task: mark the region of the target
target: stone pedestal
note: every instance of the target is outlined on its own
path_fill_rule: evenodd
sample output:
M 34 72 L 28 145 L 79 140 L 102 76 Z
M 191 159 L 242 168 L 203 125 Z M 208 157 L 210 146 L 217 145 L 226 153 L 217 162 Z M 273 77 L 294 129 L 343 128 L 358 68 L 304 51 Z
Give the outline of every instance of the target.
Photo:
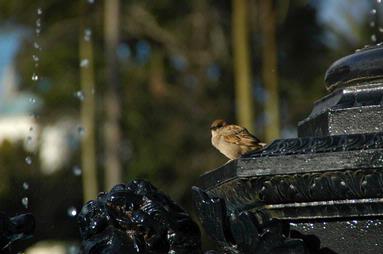
M 194 198 L 200 218 L 207 233 L 229 253 L 383 253 L 383 226 L 381 220 L 383 216 L 383 48 L 374 46 L 341 59 L 333 64 L 326 73 L 326 87 L 331 93 L 316 102 L 310 115 L 298 124 L 298 138 L 276 140 L 261 151 L 254 152 L 201 176 L 198 186 L 194 188 Z

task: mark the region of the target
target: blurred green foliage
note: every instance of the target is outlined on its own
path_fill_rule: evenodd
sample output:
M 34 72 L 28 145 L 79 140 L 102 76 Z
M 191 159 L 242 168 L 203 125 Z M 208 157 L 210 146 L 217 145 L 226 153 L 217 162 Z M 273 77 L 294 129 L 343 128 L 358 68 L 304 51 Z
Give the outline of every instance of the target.
M 227 0 L 161 1 L 136 0 L 132 1 L 121 1 L 121 43 L 118 50 L 123 115 L 121 125 L 123 136 L 121 154 L 124 171 L 124 182 L 136 178 L 146 178 L 176 200 L 191 210 L 190 188 L 199 175 L 226 162 L 225 158 L 212 148 L 210 141 L 209 125 L 213 119 L 222 118 L 233 121 L 235 117 L 230 24 L 231 2 Z M 34 0 L 0 0 L 0 25 L 13 29 L 21 29 L 23 34 L 21 47 L 16 60 L 20 89 L 32 91 L 44 101 L 38 120 L 41 125 L 52 123 L 65 116 L 79 117 L 81 101 L 73 95 L 80 90 L 79 77 L 80 60 L 78 50 L 79 38 L 84 37 L 84 31 L 80 31 L 80 18 L 85 19 L 85 26 L 91 29 L 95 55 L 97 117 L 97 149 L 99 178 L 103 180 L 103 143 L 101 130 L 104 115 L 103 98 L 106 86 L 105 77 L 103 31 L 103 1 L 88 5 L 85 12 L 80 12 L 80 1 Z M 325 94 L 323 82 L 324 72 L 331 62 L 343 54 L 350 53 L 355 45 L 346 43 L 334 48 L 327 40 L 326 27 L 318 21 L 318 5 L 304 1 L 276 1 L 279 14 L 277 38 L 282 129 L 291 129 L 311 111 L 313 101 Z M 36 214 L 39 224 L 34 241 L 41 239 L 77 239 L 76 226 L 72 218 L 67 217 L 67 208 L 71 206 L 80 207 L 82 194 L 80 178 L 72 175 L 71 166 L 79 163 L 78 150 L 63 169 L 48 176 L 41 174 L 37 160 L 30 166 L 23 161 L 27 154 L 20 144 L 14 145 L 5 141 L 0 148 L 0 209 L 13 213 L 23 210 L 20 199 L 27 194 L 30 198 L 30 210 Z M 262 89 L 260 53 L 262 49 L 257 20 L 257 1 L 251 1 L 251 54 L 257 119 L 257 135 L 262 139 L 263 131 L 262 127 L 266 118 L 262 113 L 263 101 L 267 99 L 267 92 Z M 41 16 L 42 28 L 40 36 L 35 35 L 38 7 L 44 11 Z M 25 181 L 31 184 L 28 194 L 23 191 L 21 185 Z M 40 59 L 36 68 L 32 59 L 32 54 L 38 54 Z M 367 24 L 360 34 L 365 38 L 370 31 Z M 40 78 L 36 83 L 31 80 L 32 73 L 38 73 Z M 33 47 L 35 41 L 41 45 L 41 52 Z M 348 42 L 339 33 L 340 41 Z

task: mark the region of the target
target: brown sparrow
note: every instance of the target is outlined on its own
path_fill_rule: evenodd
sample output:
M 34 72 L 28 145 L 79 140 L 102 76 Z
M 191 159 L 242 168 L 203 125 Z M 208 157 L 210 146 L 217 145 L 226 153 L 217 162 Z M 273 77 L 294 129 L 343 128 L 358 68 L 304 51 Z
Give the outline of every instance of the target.
M 236 125 L 228 124 L 223 120 L 216 120 L 211 124 L 210 128 L 212 137 L 211 138 L 212 145 L 216 148 L 223 154 L 227 157 L 232 160 L 238 158 L 245 153 L 263 148 L 267 144 L 260 142 L 260 140 L 248 132 L 246 128 Z

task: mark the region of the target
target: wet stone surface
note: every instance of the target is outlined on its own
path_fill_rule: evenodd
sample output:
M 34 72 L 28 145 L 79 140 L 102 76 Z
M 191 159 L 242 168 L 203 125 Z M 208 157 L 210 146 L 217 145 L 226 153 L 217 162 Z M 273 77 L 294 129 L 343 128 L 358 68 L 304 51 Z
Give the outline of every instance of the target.
M 299 231 L 301 233 L 307 235 L 314 235 L 320 239 L 321 243 L 335 253 L 354 253 L 383 253 L 383 219 L 358 220 L 354 220 L 321 222 L 305 223 L 290 223 L 290 229 Z
M 327 71 L 325 76 L 326 88 L 329 90 L 333 90 L 337 88 L 346 86 L 355 82 L 368 81 L 376 79 L 383 77 L 383 70 L 381 67 L 383 64 L 383 47 L 380 45 L 373 46 L 367 47 L 362 50 L 358 51 L 353 54 L 346 56 L 338 60 L 331 65 Z

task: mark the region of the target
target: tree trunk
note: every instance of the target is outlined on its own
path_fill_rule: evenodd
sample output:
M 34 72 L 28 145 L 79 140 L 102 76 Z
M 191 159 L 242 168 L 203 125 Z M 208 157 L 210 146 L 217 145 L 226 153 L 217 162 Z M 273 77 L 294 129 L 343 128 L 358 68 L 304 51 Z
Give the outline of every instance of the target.
M 119 91 L 118 65 L 116 52 L 119 39 L 119 0 L 105 0 L 104 26 L 106 55 L 106 77 L 107 89 L 105 99 L 105 124 L 104 128 L 105 152 L 106 157 L 105 162 L 105 188 L 108 190 L 114 185 L 121 182 L 121 162 L 119 154 L 121 140 L 120 121 L 121 110 L 120 106 Z
M 276 12 L 273 8 L 271 0 L 260 0 L 261 25 L 263 42 L 262 60 L 262 74 L 265 87 L 267 94 L 265 105 L 266 124 L 265 125 L 265 141 L 270 142 L 275 139 L 280 137 L 280 123 L 279 108 L 278 85 L 277 53 L 276 32 Z
M 247 18 L 248 4 L 248 0 L 232 0 L 233 9 L 232 20 L 233 51 L 234 57 L 234 67 L 236 102 L 236 110 L 237 120 L 239 124 L 253 131 L 254 118 L 253 107 L 253 102 L 250 67 L 250 57 L 248 37 L 248 22 Z
M 95 157 L 95 109 L 94 86 L 95 88 L 94 80 L 93 55 L 92 40 L 88 41 L 84 40 L 83 33 L 84 29 L 81 30 L 79 45 L 79 54 L 81 63 L 87 63 L 85 64 L 81 64 L 80 74 L 81 78 L 81 87 L 84 97 L 81 106 L 81 121 L 83 130 L 79 129 L 81 136 L 82 134 L 81 145 L 82 173 L 84 200 L 85 202 L 95 198 L 98 193 L 98 188 Z

